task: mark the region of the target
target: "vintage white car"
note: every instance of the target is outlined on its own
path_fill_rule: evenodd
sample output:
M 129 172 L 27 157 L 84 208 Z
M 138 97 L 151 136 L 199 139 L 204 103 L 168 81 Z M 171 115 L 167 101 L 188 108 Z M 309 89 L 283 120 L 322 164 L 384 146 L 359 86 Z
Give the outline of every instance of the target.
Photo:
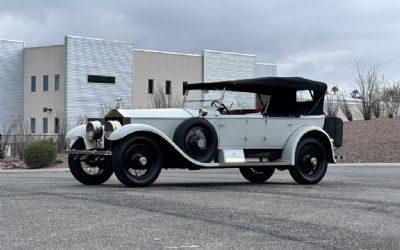
M 324 98 L 327 88 L 325 83 L 297 77 L 267 77 L 207 83 L 190 84 L 185 86 L 186 92 L 183 108 L 155 109 L 113 109 L 103 119 L 93 120 L 68 132 L 67 137 L 70 143 L 68 164 L 72 174 L 79 182 L 89 185 L 101 184 L 108 180 L 113 173 L 125 185 L 131 187 L 141 187 L 150 185 L 157 179 L 162 168 L 168 169 L 185 168 L 190 170 L 220 168 L 239 168 L 244 178 L 255 183 L 264 182 L 272 176 L 275 170 L 288 170 L 295 181 L 301 184 L 316 184 L 324 177 L 328 164 L 335 162 L 335 149 L 341 146 L 343 124 L 341 119 L 324 115 Z

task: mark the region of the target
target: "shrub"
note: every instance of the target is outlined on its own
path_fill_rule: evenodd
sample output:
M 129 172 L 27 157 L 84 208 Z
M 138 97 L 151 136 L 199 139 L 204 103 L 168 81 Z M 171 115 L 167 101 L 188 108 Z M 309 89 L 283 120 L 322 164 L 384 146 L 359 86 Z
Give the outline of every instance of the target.
M 0 159 L 4 159 L 5 157 L 5 153 L 2 147 L 0 149 Z
M 29 168 L 38 168 L 50 166 L 55 160 L 56 158 L 56 154 L 57 150 L 56 147 L 52 141 L 48 140 L 38 140 L 33 142 L 23 149 L 23 159 Z

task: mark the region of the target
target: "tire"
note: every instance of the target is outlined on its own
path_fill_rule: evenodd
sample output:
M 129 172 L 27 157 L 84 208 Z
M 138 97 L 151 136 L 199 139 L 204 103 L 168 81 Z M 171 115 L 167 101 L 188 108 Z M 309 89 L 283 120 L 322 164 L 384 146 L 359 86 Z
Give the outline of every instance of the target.
M 115 148 L 113 155 L 113 165 L 115 174 L 120 182 L 129 187 L 143 187 L 148 186 L 154 182 L 160 174 L 163 162 L 163 156 L 161 148 L 152 138 L 140 135 L 128 138 Z
M 315 138 L 309 137 L 301 139 L 297 146 L 296 150 L 295 159 L 295 165 L 289 169 L 290 173 L 292 177 L 297 183 L 302 184 L 316 184 L 322 180 L 327 170 L 328 160 L 327 152 L 325 148 L 320 141 Z
M 212 124 L 208 121 L 202 118 L 197 117 L 195 118 L 190 118 L 182 122 L 176 129 L 174 133 L 173 140 L 176 145 L 180 148 L 189 156 L 195 160 L 206 163 L 212 161 L 216 154 L 218 146 L 218 138 L 215 129 Z
M 271 167 L 244 167 L 240 168 L 240 170 L 241 173 L 244 178 L 253 183 L 262 183 L 268 180 L 273 174 L 275 170 L 275 168 Z
M 102 157 L 96 158 L 96 156 L 77 155 L 73 154 L 69 154 L 68 159 L 68 165 L 71 172 L 75 179 L 82 183 L 86 185 L 99 185 L 105 182 L 110 178 L 113 173 L 113 170 L 111 166 L 111 162 L 109 159 Z M 82 139 L 78 139 L 73 145 L 71 149 L 81 150 L 85 150 L 85 145 Z

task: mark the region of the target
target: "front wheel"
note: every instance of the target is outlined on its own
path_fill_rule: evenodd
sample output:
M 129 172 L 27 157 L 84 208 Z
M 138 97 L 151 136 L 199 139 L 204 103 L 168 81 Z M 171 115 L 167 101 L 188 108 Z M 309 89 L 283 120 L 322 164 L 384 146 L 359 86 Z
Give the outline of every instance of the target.
M 249 181 L 255 183 L 262 183 L 269 179 L 273 174 L 275 170 L 275 168 L 271 167 L 243 167 L 239 169 L 243 177 Z
M 160 173 L 162 167 L 163 159 L 162 151 L 159 145 L 150 137 L 139 135 L 127 139 L 117 146 L 113 153 L 113 165 L 115 174 L 121 183 L 129 187 L 142 187 L 150 185 L 156 180 Z
M 103 156 L 83 155 L 69 154 L 68 159 L 68 165 L 71 172 L 75 179 L 82 183 L 86 185 L 99 185 L 107 181 L 111 176 L 113 172 L 111 165 L 111 161 Z M 85 150 L 85 145 L 82 139 L 78 139 L 73 145 L 70 149 L 80 150 Z
M 289 169 L 292 177 L 297 183 L 302 184 L 315 184 L 321 181 L 325 174 L 327 170 L 328 161 L 327 160 L 327 153 L 325 148 L 319 140 L 310 137 L 306 137 L 301 140 L 298 145 L 296 149 L 295 160 L 295 165 Z

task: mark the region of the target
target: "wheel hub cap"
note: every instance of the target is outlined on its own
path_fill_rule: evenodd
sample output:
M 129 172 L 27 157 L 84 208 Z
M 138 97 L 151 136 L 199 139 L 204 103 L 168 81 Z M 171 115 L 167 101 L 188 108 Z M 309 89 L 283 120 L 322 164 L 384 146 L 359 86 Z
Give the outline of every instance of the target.
M 145 166 L 147 163 L 147 158 L 143 156 L 141 156 L 138 161 L 140 162 L 138 163 L 142 166 Z
M 317 166 L 318 162 L 318 161 L 316 157 L 312 157 L 310 160 L 311 163 L 313 167 Z
M 204 139 L 199 139 L 197 143 L 198 147 L 201 149 L 205 148 L 205 143 Z

